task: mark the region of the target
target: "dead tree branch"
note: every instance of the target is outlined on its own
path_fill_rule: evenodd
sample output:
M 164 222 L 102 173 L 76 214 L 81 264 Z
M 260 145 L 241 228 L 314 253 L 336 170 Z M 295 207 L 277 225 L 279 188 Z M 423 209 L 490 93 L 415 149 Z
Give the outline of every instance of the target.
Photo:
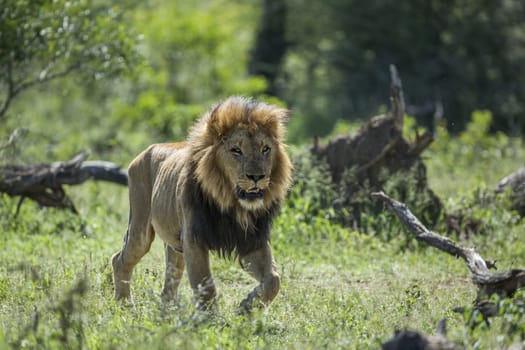
M 340 135 L 333 138 L 325 145 L 320 144 L 318 138 L 314 139 L 314 144 L 310 151 L 319 159 L 325 160 L 329 166 L 333 182 L 339 183 L 345 170 L 354 168 L 360 182 L 368 181 L 375 186 L 379 180 L 378 173 L 385 168 L 394 173 L 400 170 L 407 170 L 420 161 L 420 155 L 434 140 L 432 133 L 428 132 L 419 137 L 412 143 L 406 141 L 403 137 L 403 128 L 405 109 L 405 103 L 401 80 L 395 66 L 390 65 L 391 84 L 390 109 L 386 114 L 374 117 L 369 121 L 356 133 L 345 135 Z
M 399 132 L 402 132 L 403 128 L 403 122 L 405 111 L 405 103 L 401 80 L 397 71 L 396 65 L 390 64 L 391 84 L 391 109 L 392 117 L 394 118 L 396 127 Z
M 428 222 L 435 222 L 440 215 L 442 206 L 440 200 L 429 187 L 426 174 L 426 167 L 420 154 L 434 141 L 432 133 L 428 132 L 420 136 L 416 134 L 416 138 L 413 142 L 406 140 L 403 136 L 403 127 L 405 111 L 405 102 L 401 79 L 395 66 L 390 65 L 390 108 L 387 113 L 371 118 L 356 132 L 339 135 L 330 139 L 323 145 L 316 136 L 313 145 L 309 150 L 315 165 L 328 166 L 332 182 L 337 189 L 341 191 L 340 198 L 327 205 L 332 205 L 344 223 L 355 228 L 360 226 L 363 213 L 378 210 L 377 206 L 371 206 L 368 201 L 361 201 L 362 196 L 372 191 L 380 190 L 395 174 L 404 173 L 411 179 L 415 180 L 416 186 L 414 190 L 418 203 L 425 203 L 421 210 Z M 405 185 L 399 181 L 395 187 L 399 188 Z
M 65 162 L 56 162 L 49 164 L 27 165 L 9 165 L 0 167 L 0 192 L 6 193 L 10 196 L 21 196 L 21 201 L 25 198 L 29 198 L 39 203 L 40 205 L 45 206 L 69 209 L 76 212 L 76 209 L 64 190 L 63 185 L 76 185 L 81 184 L 90 179 L 95 180 L 107 181 L 122 185 L 127 185 L 127 173 L 118 166 L 112 163 L 103 161 L 86 161 L 89 155 L 88 152 L 83 151 L 70 160 Z
M 461 247 L 451 240 L 427 229 L 411 212 L 406 205 L 391 198 L 382 192 L 374 192 L 371 196 L 381 199 L 387 206 L 390 210 L 394 212 L 405 226 L 415 235 L 416 239 L 456 257 L 462 258 L 466 263 L 472 274 L 472 282 L 478 286 L 478 299 L 496 294 L 502 297 L 511 297 L 520 288 L 525 285 L 525 270 L 515 269 L 501 273 L 490 273 L 489 268 L 495 268 L 495 262 L 490 260 L 485 260 L 473 249 Z

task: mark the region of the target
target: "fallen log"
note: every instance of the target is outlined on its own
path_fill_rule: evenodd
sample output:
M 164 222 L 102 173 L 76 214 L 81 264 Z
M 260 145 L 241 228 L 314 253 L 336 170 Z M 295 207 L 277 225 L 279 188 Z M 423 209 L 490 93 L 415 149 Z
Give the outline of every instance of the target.
M 127 186 L 127 172 L 115 164 L 104 161 L 86 161 L 90 153 L 83 151 L 71 159 L 65 162 L 56 162 L 49 164 L 23 165 L 10 165 L 0 166 L 0 192 L 13 197 L 19 196 L 20 200 L 17 209 L 17 213 L 24 199 L 29 198 L 44 206 L 71 210 L 76 213 L 76 208 L 64 190 L 64 185 L 79 185 L 88 180 L 105 181 Z
M 504 298 L 513 296 L 517 290 L 525 285 L 525 270 L 518 269 L 514 269 L 501 273 L 492 273 L 489 269 L 495 269 L 496 265 L 494 260 L 487 260 L 483 258 L 474 249 L 462 247 L 451 240 L 427 229 L 407 207 L 406 205 L 391 198 L 382 192 L 375 192 L 370 195 L 383 201 L 391 211 L 393 211 L 403 224 L 407 227 L 417 240 L 428 244 L 453 256 L 463 258 L 472 274 L 471 278 L 473 283 L 478 287 L 478 293 L 474 304 L 480 306 L 479 311 L 486 317 L 494 316 L 494 308 L 487 307 L 487 299 L 494 294 Z

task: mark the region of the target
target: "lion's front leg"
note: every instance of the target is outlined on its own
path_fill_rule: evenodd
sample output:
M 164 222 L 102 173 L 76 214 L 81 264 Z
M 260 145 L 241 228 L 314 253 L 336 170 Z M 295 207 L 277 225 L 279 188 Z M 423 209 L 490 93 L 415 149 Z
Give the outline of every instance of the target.
M 193 290 L 196 301 L 196 307 L 201 310 L 208 309 L 214 302 L 216 295 L 216 290 L 211 273 L 209 259 L 209 254 L 208 249 L 188 239 L 184 239 L 183 246 L 183 253 L 190 285 Z
M 268 243 L 262 248 L 246 255 L 240 257 L 241 264 L 246 271 L 260 283 L 256 286 L 241 303 L 241 307 L 249 312 L 254 306 L 261 307 L 265 307 L 269 305 L 279 292 L 280 286 L 280 277 L 276 270 L 276 268 L 269 243 Z

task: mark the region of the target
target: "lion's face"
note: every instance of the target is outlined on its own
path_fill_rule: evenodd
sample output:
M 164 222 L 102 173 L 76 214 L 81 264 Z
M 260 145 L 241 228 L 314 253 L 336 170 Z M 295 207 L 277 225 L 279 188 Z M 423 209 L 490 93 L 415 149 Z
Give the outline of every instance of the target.
M 218 154 L 224 173 L 230 182 L 231 188 L 234 193 L 241 206 L 249 210 L 256 210 L 264 207 L 264 198 L 265 192 L 270 185 L 272 168 L 275 150 L 275 141 L 260 131 L 256 131 L 252 132 L 247 130 L 240 129 L 232 131 L 231 135 L 224 138 Z
M 291 182 L 292 165 L 285 151 L 283 141 L 285 130 L 283 123 L 287 116 L 287 110 L 241 97 L 231 97 L 217 105 L 201 118 L 192 130 L 188 139 L 190 150 L 191 160 L 195 166 L 193 175 L 207 196 L 224 212 L 234 213 L 239 224 L 245 228 L 253 224 L 254 212 L 264 212 L 283 201 Z

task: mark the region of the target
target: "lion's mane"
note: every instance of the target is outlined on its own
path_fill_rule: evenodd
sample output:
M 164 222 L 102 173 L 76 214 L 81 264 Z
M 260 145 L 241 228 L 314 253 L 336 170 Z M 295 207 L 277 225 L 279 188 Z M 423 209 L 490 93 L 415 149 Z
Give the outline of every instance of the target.
M 284 122 L 289 114 L 287 110 L 242 97 L 231 97 L 219 103 L 201 117 L 190 132 L 187 146 L 189 151 L 187 169 L 183 191 L 184 201 L 192 210 L 192 226 L 190 230 L 194 239 L 206 245 L 209 249 L 218 251 L 225 256 L 230 256 L 234 252 L 242 255 L 259 248 L 269 240 L 270 227 L 273 219 L 278 212 L 291 183 L 292 165 L 285 151 L 284 139 L 285 133 Z M 248 210 L 240 205 L 230 181 L 218 165 L 217 154 L 218 149 L 223 146 L 221 140 L 238 128 L 264 133 L 275 141 L 277 146 L 270 175 L 270 186 L 264 191 L 263 206 L 260 210 Z

